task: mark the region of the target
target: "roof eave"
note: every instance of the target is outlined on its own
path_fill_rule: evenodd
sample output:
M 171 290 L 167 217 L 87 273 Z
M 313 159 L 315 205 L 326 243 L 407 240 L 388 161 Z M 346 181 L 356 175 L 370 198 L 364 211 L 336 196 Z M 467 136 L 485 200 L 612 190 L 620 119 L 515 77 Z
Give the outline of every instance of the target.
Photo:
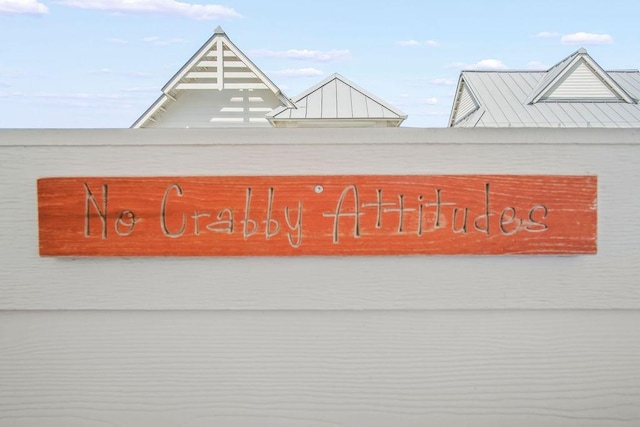
M 362 127 L 357 125 L 357 123 L 381 124 L 384 123 L 392 124 L 392 126 L 384 126 L 387 127 L 399 127 L 406 118 L 406 117 L 390 117 L 368 118 L 283 118 L 267 117 L 268 121 L 277 128 L 279 124 L 290 124 L 297 123 L 304 126 L 315 127 L 323 127 L 323 125 L 328 125 L 334 123 L 350 124 L 354 127 Z
M 135 129 L 142 128 L 157 112 L 164 104 L 169 98 L 166 94 L 162 93 L 157 99 L 136 121 L 132 124 L 130 128 Z

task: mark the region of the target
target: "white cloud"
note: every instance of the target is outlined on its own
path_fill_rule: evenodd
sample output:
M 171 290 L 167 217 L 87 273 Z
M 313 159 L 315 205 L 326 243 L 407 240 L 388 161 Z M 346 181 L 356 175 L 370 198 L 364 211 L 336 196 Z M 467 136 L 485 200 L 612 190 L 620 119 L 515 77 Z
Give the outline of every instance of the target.
M 25 14 L 32 14 L 36 15 L 43 14 L 47 14 L 49 11 L 48 7 L 44 4 L 38 1 L 34 0 L 0 0 L 0 13 Z
M 429 98 L 425 99 L 424 99 L 420 101 L 420 103 L 430 105 L 435 105 L 439 103 L 439 102 L 438 98 L 434 97 Z
M 449 64 L 445 67 L 450 68 L 466 68 L 470 66 L 466 63 L 462 62 L 454 62 Z
M 117 99 L 122 99 L 122 95 L 112 94 L 100 94 L 78 93 L 37 93 L 32 96 L 38 98 L 50 99 L 71 100 L 87 100 L 110 99 L 110 100 Z
M 538 61 L 531 61 L 527 63 L 527 68 L 533 70 L 545 70 L 549 69 L 549 66 Z
M 410 47 L 424 45 L 433 47 L 438 46 L 438 42 L 434 40 L 427 40 L 423 42 L 420 42 L 416 40 L 410 39 L 412 40 L 404 40 L 396 42 L 397 45 L 400 46 Z
M 104 68 L 97 71 L 91 72 L 94 73 L 107 74 L 141 78 L 148 78 L 152 77 L 152 74 L 143 72 L 133 71 L 116 71 L 108 68 Z
M 561 41 L 564 44 L 609 44 L 613 43 L 613 37 L 608 34 L 601 34 L 581 32 L 576 32 L 578 33 L 574 33 L 562 36 Z
M 179 43 L 183 43 L 185 40 L 180 38 L 162 39 L 160 37 L 154 36 L 149 36 L 151 37 L 147 37 L 143 38 L 143 41 L 147 43 L 152 44 L 156 46 L 166 46 Z
M 437 79 L 432 79 L 428 82 L 431 84 L 439 86 L 452 86 L 457 84 L 456 80 L 441 78 L 435 78 Z
M 94 108 L 105 107 L 122 109 L 126 108 L 130 108 L 127 98 L 127 96 L 118 94 L 98 94 L 78 92 L 76 93 L 57 93 L 45 92 L 43 93 L 36 93 L 32 95 L 26 95 L 30 98 L 34 98 L 47 105 L 52 105 L 65 108 L 69 107 L 74 108 Z
M 472 65 L 474 69 L 487 70 L 503 70 L 508 68 L 501 60 L 493 59 L 483 59 Z
M 85 9 L 90 9 L 117 12 L 147 13 L 162 14 L 173 14 L 197 20 L 215 20 L 229 18 L 237 18 L 242 16 L 232 8 L 219 5 L 214 5 L 196 4 L 172 0 L 61 0 L 57 3 L 67 6 Z
M 548 31 L 541 31 L 543 32 L 539 32 L 533 37 L 540 38 L 552 38 L 560 36 L 560 34 L 556 32 Z
M 10 92 L 0 92 L 0 98 L 20 98 L 24 97 L 24 94 L 21 92 L 17 91 L 14 91 Z
M 118 38 L 109 38 L 108 40 L 107 38 L 107 42 L 115 44 L 118 44 L 123 45 L 128 44 L 128 41 Z
M 268 74 L 280 77 L 312 77 L 319 76 L 323 74 L 323 72 L 314 68 L 302 68 L 298 69 L 288 69 L 271 72 Z
M 484 59 L 474 63 L 470 64 L 459 62 L 452 63 L 447 66 L 450 68 L 456 68 L 472 70 L 504 70 L 509 68 L 500 60 L 496 59 Z
M 129 93 L 153 93 L 158 92 L 158 87 L 156 86 L 152 86 L 154 87 L 133 87 L 122 89 L 121 90 L 122 92 Z
M 400 46 L 417 46 L 421 44 L 418 41 L 414 40 L 405 40 L 403 41 L 398 41 L 396 44 Z
M 350 50 L 336 50 L 324 51 L 301 49 L 292 49 L 285 51 L 273 51 L 264 49 L 252 52 L 252 55 L 258 57 L 281 58 L 286 59 L 305 60 L 309 60 L 321 62 L 327 62 L 350 58 Z

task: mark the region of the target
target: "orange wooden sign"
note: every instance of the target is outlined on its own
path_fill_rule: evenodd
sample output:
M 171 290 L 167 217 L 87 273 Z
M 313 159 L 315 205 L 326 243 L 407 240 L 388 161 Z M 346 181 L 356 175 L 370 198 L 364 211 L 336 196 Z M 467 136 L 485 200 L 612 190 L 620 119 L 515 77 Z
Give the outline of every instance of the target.
M 46 256 L 140 256 L 353 255 L 476 254 L 594 254 L 597 249 L 597 176 L 500 175 L 444 175 L 440 176 L 271 176 L 46 178 L 38 180 L 39 234 L 40 254 Z

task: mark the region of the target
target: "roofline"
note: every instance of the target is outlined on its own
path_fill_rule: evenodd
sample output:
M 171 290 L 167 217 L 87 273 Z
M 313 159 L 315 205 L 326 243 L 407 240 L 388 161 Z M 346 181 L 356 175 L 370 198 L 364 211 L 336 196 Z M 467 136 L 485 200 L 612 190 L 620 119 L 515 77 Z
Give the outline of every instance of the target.
M 462 73 L 461 72 L 456 90 L 456 94 L 453 101 L 450 115 L 449 119 L 449 123 L 448 127 L 454 127 L 453 125 L 460 122 L 469 117 L 475 113 L 483 108 L 474 92 L 473 84 L 469 82 L 464 80 Z M 463 82 L 468 88 L 469 94 L 473 100 L 477 107 L 466 114 L 454 122 L 453 121 L 454 116 L 454 112 L 457 111 L 457 107 L 463 86 L 462 87 Z
M 584 61 L 587 66 L 592 68 L 597 75 L 610 90 L 621 98 L 626 102 L 635 104 L 638 101 L 629 94 L 603 69 L 599 65 L 587 52 L 585 48 L 581 48 L 564 59 L 554 66 L 550 68 L 547 73 L 564 62 L 566 62 L 560 72 L 544 85 L 535 89 L 527 98 L 525 102 L 530 105 L 538 102 L 551 87 L 565 76 L 569 71 L 573 67 L 580 61 Z
M 243 53 L 229 38 L 222 28 L 219 25 L 215 30 L 214 34 L 200 47 L 196 53 L 192 55 L 186 63 L 171 78 L 162 88 L 162 92 L 167 93 L 172 90 L 177 83 L 194 65 L 213 45 L 218 38 L 222 38 L 228 46 L 242 61 L 246 63 L 253 72 L 266 84 L 268 88 L 286 104 L 290 106 L 291 102 L 289 99 L 272 80 L 253 63 L 248 56 Z
M 461 70 L 461 74 L 464 73 L 545 73 L 549 70 L 545 70 L 541 69 L 539 70 L 523 69 L 519 69 L 497 70 L 479 70 L 475 69 L 473 70 Z
M 403 121 L 406 119 L 403 117 L 355 117 L 357 118 L 349 117 L 345 118 L 345 117 L 340 118 L 336 117 L 332 117 L 330 118 L 269 118 L 268 121 Z
M 275 126 L 275 123 L 285 123 L 287 122 L 291 123 L 298 122 L 308 125 L 315 123 L 322 124 L 333 122 L 355 123 L 360 122 L 369 122 L 374 123 L 387 122 L 391 122 L 395 124 L 395 127 L 399 127 L 404 122 L 405 118 L 403 117 L 376 117 L 372 118 L 313 118 L 309 119 L 305 118 L 267 118 L 269 122 Z
M 461 73 L 545 73 L 550 70 L 546 70 L 516 69 L 509 69 L 507 70 L 461 70 Z M 621 69 L 605 70 L 603 69 L 604 72 L 609 73 L 640 73 L 640 69 Z
M 135 129 L 141 128 L 143 124 L 147 122 L 157 111 L 161 107 L 163 106 L 167 99 L 169 99 L 168 95 L 162 93 L 150 107 L 129 127 Z
M 359 92 L 364 96 L 370 98 L 395 114 L 404 121 L 408 116 L 408 115 L 390 104 L 374 95 L 338 73 L 334 73 L 290 100 L 295 104 L 289 109 L 298 109 L 296 103 L 327 84 L 333 80 L 337 79 Z M 273 118 L 287 109 L 287 107 L 277 107 L 266 115 L 268 119 Z
M 214 34 L 194 53 L 176 73 L 172 76 L 162 88 L 161 91 L 164 93 L 168 93 L 178 80 L 183 77 L 187 70 L 191 68 L 192 64 L 199 58 L 203 55 L 202 54 L 210 49 L 214 41 L 220 34 L 214 31 Z
M 189 59 L 169 80 L 162 88 L 160 97 L 132 124 L 131 128 L 140 128 L 161 108 L 168 99 L 173 99 L 170 93 L 177 84 L 204 54 L 211 49 L 214 43 L 220 38 L 225 42 L 229 49 L 245 63 L 251 71 L 255 73 L 262 81 L 278 98 L 282 103 L 293 108 L 295 106 L 288 97 L 269 79 L 267 75 L 258 68 L 229 38 L 221 27 L 219 26 L 215 29 L 214 33 Z
M 456 110 L 456 106 L 458 102 L 459 95 L 461 91 L 461 85 L 463 81 L 463 75 L 464 71 L 461 71 L 458 80 L 456 87 L 454 99 L 452 103 L 450 114 L 448 122 L 448 127 L 452 127 L 452 123 L 454 115 L 454 111 Z

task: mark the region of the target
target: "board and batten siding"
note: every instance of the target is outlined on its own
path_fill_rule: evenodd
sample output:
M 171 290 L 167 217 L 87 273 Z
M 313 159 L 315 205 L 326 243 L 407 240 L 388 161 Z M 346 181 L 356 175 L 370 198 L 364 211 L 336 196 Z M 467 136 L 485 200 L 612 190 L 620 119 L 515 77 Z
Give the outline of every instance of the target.
M 636 129 L 271 129 L 2 130 L 0 141 L 0 426 L 319 426 L 636 426 L 640 424 L 640 243 L 640 131 Z M 43 177 L 86 176 L 306 175 L 424 174 L 539 174 L 598 175 L 598 254 L 575 256 L 450 256 L 163 258 L 39 257 L 36 179 Z

